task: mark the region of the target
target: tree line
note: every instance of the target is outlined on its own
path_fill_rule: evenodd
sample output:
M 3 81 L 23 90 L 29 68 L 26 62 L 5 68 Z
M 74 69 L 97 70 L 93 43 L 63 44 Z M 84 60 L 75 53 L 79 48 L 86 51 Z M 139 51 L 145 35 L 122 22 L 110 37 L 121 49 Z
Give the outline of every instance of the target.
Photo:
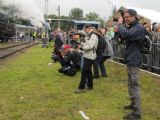
M 68 19 L 81 20 L 94 21 L 98 21 L 100 22 L 102 27 L 104 27 L 105 23 L 105 21 L 95 12 L 89 12 L 89 13 L 84 15 L 83 9 L 79 8 L 72 8 L 70 11 L 68 16 L 63 16 L 65 15 L 60 16 L 60 17 L 60 19 Z M 45 17 L 47 19 L 49 18 L 54 19 L 58 19 L 59 17 L 59 16 L 58 16 L 54 14 L 51 14 L 47 16 L 46 14 Z M 61 28 L 64 29 L 65 29 L 66 25 L 65 22 L 62 22 L 61 24 Z M 53 28 L 56 28 L 58 23 L 56 21 L 54 24 L 53 23 L 51 27 Z

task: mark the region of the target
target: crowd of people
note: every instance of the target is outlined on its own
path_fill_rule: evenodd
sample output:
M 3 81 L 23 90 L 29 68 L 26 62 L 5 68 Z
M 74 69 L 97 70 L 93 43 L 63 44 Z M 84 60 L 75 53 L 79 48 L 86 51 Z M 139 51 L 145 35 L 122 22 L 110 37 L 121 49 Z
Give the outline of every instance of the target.
M 106 68 L 104 64 L 105 60 L 113 56 L 113 53 L 109 57 L 105 57 L 101 54 L 98 54 L 96 50 L 97 50 L 99 43 L 103 38 L 109 43 L 115 40 L 115 31 L 118 32 L 120 39 L 125 40 L 124 51 L 124 62 L 127 66 L 128 84 L 128 90 L 131 102 L 130 104 L 124 107 L 124 109 L 130 109 L 133 111 L 125 116 L 124 115 L 124 119 L 141 119 L 141 99 L 140 95 L 139 74 L 139 68 L 142 64 L 142 55 L 141 51 L 146 33 L 149 36 L 153 43 L 160 43 L 160 24 L 153 24 L 152 30 L 148 23 L 140 24 L 138 21 L 137 16 L 137 12 L 133 9 L 129 9 L 124 12 L 123 20 L 120 16 L 116 25 L 113 29 L 109 28 L 108 30 L 103 28 L 99 29 L 96 29 L 89 24 L 85 24 L 83 31 L 76 31 L 73 29 L 67 32 L 63 32 L 59 29 L 55 30 L 52 34 L 52 39 L 54 39 L 54 49 L 52 53 L 52 58 L 54 62 L 59 62 L 61 66 L 58 70 L 58 72 L 66 75 L 71 76 L 75 75 L 79 71 L 81 72 L 81 76 L 80 81 L 75 93 L 82 93 L 86 90 L 92 90 L 94 87 L 93 83 L 93 79 L 97 79 L 101 77 L 107 78 L 108 76 Z
M 82 76 L 83 79 L 87 79 L 89 85 L 90 80 L 92 82 L 93 82 L 93 78 L 98 78 L 100 77 L 99 72 L 99 68 L 100 68 L 102 76 L 103 77 L 107 77 L 106 69 L 104 65 L 104 63 L 105 59 L 99 60 L 95 60 L 97 56 L 96 55 L 96 51 L 92 48 L 96 48 L 96 47 L 98 43 L 98 39 L 96 35 L 95 34 L 95 38 L 92 38 L 92 35 L 89 39 L 89 35 L 92 31 L 97 32 L 103 36 L 105 35 L 103 33 L 104 29 L 101 29 L 97 30 L 90 25 L 85 25 L 84 30 L 84 31 L 79 32 L 72 29 L 72 30 L 66 33 L 62 33 L 60 29 L 57 29 L 54 33 L 55 36 L 54 41 L 54 50 L 52 55 L 52 59 L 56 62 L 59 61 L 61 64 L 62 68 L 59 69 L 59 72 L 62 73 L 66 74 L 71 76 L 76 74 L 76 71 L 80 70 L 83 71 L 82 75 L 86 74 L 90 78 L 85 78 Z M 91 68 L 93 64 L 94 66 L 94 76 L 92 76 Z M 95 40 L 94 40 L 96 37 L 97 41 L 96 45 L 94 45 Z M 86 61 L 88 66 L 90 67 L 84 67 L 82 66 L 86 66 Z M 87 30 L 89 29 L 89 31 L 87 34 Z M 89 60 L 89 64 L 88 62 L 87 60 Z M 92 85 L 91 88 L 93 88 Z

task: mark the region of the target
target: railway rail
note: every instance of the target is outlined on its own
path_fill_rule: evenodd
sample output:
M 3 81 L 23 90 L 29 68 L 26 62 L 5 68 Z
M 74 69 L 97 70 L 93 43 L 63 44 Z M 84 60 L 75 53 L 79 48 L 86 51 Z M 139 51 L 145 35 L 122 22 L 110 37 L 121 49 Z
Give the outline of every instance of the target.
M 39 42 L 24 42 L 26 43 L 21 43 L 17 44 L 4 47 L 0 49 L 0 59 L 6 58 L 6 57 L 10 56 L 10 55 L 22 50 L 26 48 L 28 48 L 35 45 L 39 44 Z
M 31 42 L 10 42 L 6 43 L 0 43 L 0 50 L 4 50 L 10 48 L 22 45 L 30 43 Z

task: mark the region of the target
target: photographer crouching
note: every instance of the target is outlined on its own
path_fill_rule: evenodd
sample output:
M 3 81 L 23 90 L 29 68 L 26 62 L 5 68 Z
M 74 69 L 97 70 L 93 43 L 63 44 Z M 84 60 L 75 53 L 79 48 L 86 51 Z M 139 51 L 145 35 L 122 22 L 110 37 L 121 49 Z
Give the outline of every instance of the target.
M 81 64 L 81 54 L 75 49 L 71 48 L 71 46 L 66 44 L 67 45 L 63 45 L 62 48 L 62 56 L 63 56 L 61 60 L 60 58 L 60 62 L 62 67 L 59 69 L 57 70 L 61 73 L 63 73 L 69 76 L 71 76 L 75 75 L 78 70 L 80 70 Z
M 124 52 L 124 61 L 127 66 L 128 82 L 128 90 L 131 102 L 129 105 L 125 106 L 124 105 L 124 109 L 130 109 L 133 111 L 122 118 L 126 119 L 140 119 L 141 117 L 141 99 L 140 95 L 139 76 L 139 66 L 141 66 L 142 62 L 142 58 L 141 49 L 143 45 L 143 42 L 145 38 L 145 31 L 144 27 L 140 24 L 138 22 L 137 16 L 137 12 L 133 9 L 129 9 L 124 12 L 124 16 L 123 16 L 119 19 L 118 20 L 118 32 L 120 35 L 122 41 L 125 41 L 125 47 L 126 45 Z M 122 19 L 123 18 L 125 19 Z

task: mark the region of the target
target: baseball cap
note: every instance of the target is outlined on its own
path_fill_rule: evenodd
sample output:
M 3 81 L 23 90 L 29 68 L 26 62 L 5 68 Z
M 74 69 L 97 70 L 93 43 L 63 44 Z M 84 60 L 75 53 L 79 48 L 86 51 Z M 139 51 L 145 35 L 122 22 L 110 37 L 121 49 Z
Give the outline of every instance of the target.
M 93 27 L 90 25 L 92 24 L 85 24 L 84 28 L 86 29 L 87 28 Z
M 67 50 L 71 48 L 71 46 L 66 44 L 67 45 L 63 45 L 62 48 L 63 50 Z
M 126 12 L 127 13 L 131 14 L 129 15 L 137 16 L 137 14 L 136 10 L 132 9 L 127 9 Z

